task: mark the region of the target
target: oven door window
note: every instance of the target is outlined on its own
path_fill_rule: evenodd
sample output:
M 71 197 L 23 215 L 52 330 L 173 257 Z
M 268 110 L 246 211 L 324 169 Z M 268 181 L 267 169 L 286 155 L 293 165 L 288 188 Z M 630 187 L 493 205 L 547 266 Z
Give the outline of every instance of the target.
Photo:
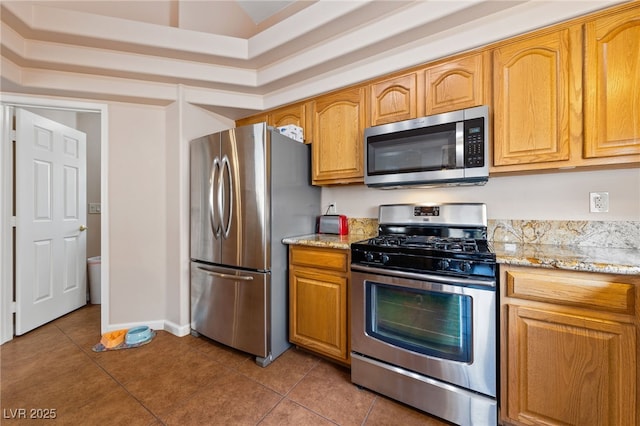
M 367 166 L 369 175 L 386 174 L 390 172 L 405 173 L 432 171 L 446 169 L 454 169 L 462 167 L 462 160 L 456 153 L 458 138 L 456 123 L 451 123 L 431 127 L 394 133 L 390 135 L 383 135 L 371 136 L 367 138 Z
M 423 354 L 440 358 L 464 362 L 471 362 L 471 346 L 472 342 L 471 329 L 471 296 L 412 289 L 369 282 L 366 282 L 366 332 L 371 336 L 392 345 Z

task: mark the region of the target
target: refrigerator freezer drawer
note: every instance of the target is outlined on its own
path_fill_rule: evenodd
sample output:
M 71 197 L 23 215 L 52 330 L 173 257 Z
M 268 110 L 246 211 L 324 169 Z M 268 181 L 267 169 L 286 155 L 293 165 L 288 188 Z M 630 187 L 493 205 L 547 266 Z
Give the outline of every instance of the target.
M 191 262 L 191 326 L 193 330 L 209 338 L 242 351 L 264 358 L 269 354 L 268 341 L 268 317 L 270 274 L 227 268 L 200 263 Z

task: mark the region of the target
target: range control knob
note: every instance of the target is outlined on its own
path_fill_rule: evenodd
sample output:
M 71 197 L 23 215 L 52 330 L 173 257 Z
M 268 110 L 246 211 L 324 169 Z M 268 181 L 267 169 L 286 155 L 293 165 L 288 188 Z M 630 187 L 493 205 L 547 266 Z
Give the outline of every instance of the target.
M 466 262 L 461 262 L 460 266 L 460 270 L 463 272 L 467 273 L 471 271 L 472 267 L 471 263 L 464 261 Z
M 381 260 L 382 264 L 385 264 L 390 260 L 388 255 L 387 254 L 383 254 L 381 257 Z
M 374 260 L 374 256 L 373 253 L 369 252 L 365 252 L 364 257 L 365 255 L 365 260 L 368 262 L 372 262 Z
M 443 259 L 439 261 L 439 266 L 441 270 L 446 270 L 450 267 L 450 263 L 447 259 Z

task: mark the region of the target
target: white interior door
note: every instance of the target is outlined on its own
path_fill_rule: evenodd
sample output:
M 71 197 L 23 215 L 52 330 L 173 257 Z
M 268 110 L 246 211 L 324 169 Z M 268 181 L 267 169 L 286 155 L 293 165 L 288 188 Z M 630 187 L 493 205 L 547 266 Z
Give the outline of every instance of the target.
M 16 109 L 16 176 L 15 180 L 16 214 L 16 335 L 20 335 L 86 304 L 86 171 L 86 135 L 79 131 L 24 110 Z

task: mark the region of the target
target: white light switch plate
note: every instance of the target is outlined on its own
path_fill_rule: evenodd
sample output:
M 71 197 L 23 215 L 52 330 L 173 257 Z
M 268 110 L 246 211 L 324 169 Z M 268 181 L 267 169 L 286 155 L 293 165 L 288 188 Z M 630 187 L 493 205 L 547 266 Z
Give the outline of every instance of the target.
M 89 203 L 89 209 L 88 213 L 91 214 L 100 214 L 101 212 L 101 204 L 99 203 Z

